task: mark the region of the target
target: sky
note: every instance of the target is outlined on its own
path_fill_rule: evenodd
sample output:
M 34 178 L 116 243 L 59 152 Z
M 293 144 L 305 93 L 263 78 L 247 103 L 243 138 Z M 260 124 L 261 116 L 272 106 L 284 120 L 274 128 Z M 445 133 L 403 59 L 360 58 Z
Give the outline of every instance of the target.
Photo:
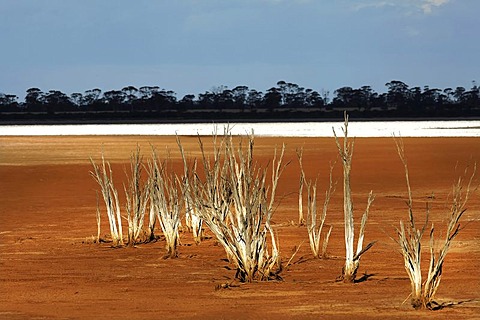
M 347 86 L 357 88 L 368 84 L 377 92 L 386 92 L 385 83 L 394 80 L 403 81 L 411 87 L 427 85 L 441 89 L 459 86 L 471 88 L 473 80 L 480 81 L 480 1 L 476 0 L 135 0 L 0 0 L 0 93 L 17 94 L 22 101 L 28 88 L 36 87 L 43 91 L 58 90 L 68 94 L 98 88 L 103 91 L 118 90 L 126 86 L 155 86 L 176 92 L 179 99 L 186 94 L 198 94 L 222 86 L 232 88 L 241 85 L 264 92 L 281 80 L 319 91 L 329 91 L 332 96 L 335 89 Z

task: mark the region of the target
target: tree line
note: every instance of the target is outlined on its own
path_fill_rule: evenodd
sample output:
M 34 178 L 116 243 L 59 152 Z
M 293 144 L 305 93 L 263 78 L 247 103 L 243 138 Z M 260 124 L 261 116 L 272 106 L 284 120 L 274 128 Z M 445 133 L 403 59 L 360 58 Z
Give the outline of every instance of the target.
M 239 119 L 271 118 L 275 119 L 288 118 L 319 118 L 339 115 L 346 109 L 352 114 L 367 117 L 446 117 L 450 116 L 465 117 L 480 115 L 480 88 L 474 80 L 470 89 L 462 87 L 440 89 L 427 87 L 411 87 L 402 81 L 394 80 L 385 84 L 387 90 L 383 93 L 375 92 L 369 85 L 358 88 L 342 87 L 334 91 L 332 98 L 327 90 L 319 92 L 309 88 L 302 87 L 297 84 L 280 81 L 273 87 L 263 92 L 244 86 L 237 86 L 231 90 L 225 86 L 219 86 L 198 95 L 188 94 L 179 99 L 174 91 L 163 89 L 157 86 L 145 86 L 141 87 L 127 86 L 119 90 L 103 91 L 97 88 L 80 93 L 73 93 L 69 95 L 57 90 L 43 91 L 38 88 L 27 89 L 24 101 L 20 101 L 16 95 L 0 93 L 0 115 L 3 120 L 26 119 L 76 119 L 116 118 L 125 120 L 132 119 L 208 119 L 212 118 Z

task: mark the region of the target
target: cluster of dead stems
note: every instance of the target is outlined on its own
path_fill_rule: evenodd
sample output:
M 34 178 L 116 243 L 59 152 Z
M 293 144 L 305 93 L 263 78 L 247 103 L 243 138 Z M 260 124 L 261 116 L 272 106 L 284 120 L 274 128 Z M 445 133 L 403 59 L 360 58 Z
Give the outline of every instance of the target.
M 130 172 L 126 172 L 127 183 L 124 187 L 126 201 L 125 206 L 126 216 L 121 214 L 121 208 L 117 189 L 113 182 L 113 175 L 110 163 L 106 161 L 102 152 L 100 165 L 91 159 L 93 169 L 91 175 L 99 185 L 102 193 L 110 228 L 110 235 L 114 246 L 133 245 L 143 242 L 155 240 L 154 230 L 157 220 L 160 225 L 167 244 L 167 257 L 173 257 L 177 256 L 178 232 L 180 217 L 182 193 L 179 187 L 178 178 L 174 175 L 170 176 L 165 169 L 166 164 L 159 162 L 155 151 L 152 146 L 152 160 L 148 162 L 148 178 L 141 177 L 145 165 L 138 146 L 130 160 Z M 100 242 L 101 214 L 100 206 L 97 200 L 97 242 Z M 123 234 L 122 219 L 127 221 L 128 232 L 126 243 Z M 145 220 L 148 211 L 148 226 L 145 226 Z
M 201 155 L 200 159 L 189 160 L 179 138 L 177 142 L 183 161 L 183 175 L 179 176 L 169 170 L 168 161 L 160 162 L 153 146 L 151 158 L 145 166 L 138 147 L 131 157 L 130 170 L 124 187 L 126 200 L 126 216 L 122 216 L 117 189 L 114 185 L 111 166 L 102 153 L 100 165 L 91 159 L 93 167 L 91 174 L 100 187 L 110 228 L 110 233 L 114 246 L 133 245 L 137 243 L 156 239 L 155 226 L 158 221 L 166 242 L 167 257 L 176 257 L 181 221 L 181 212 L 185 213 L 185 224 L 192 232 L 197 245 L 202 241 L 203 228 L 205 224 L 223 247 L 229 260 L 237 268 L 236 278 L 244 282 L 277 278 L 282 269 L 277 238 L 271 224 L 279 179 L 286 165 L 283 161 L 285 146 L 278 152 L 277 148 L 269 164 L 262 166 L 254 160 L 254 133 L 235 139 L 227 127 L 222 135 L 218 136 L 216 132 L 212 135 L 212 151 L 207 151 L 200 135 L 198 139 Z M 444 260 L 452 241 L 461 229 L 459 222 L 466 209 L 476 168 L 465 183 L 465 177 L 460 177 L 453 188 L 446 235 L 437 254 L 435 250 L 433 222 L 430 228 L 429 242 L 430 260 L 426 281 L 422 281 L 421 259 L 422 249 L 422 238 L 429 223 L 429 207 L 427 203 L 425 223 L 419 228 L 416 224 L 413 212 L 413 200 L 403 142 L 394 138 L 398 154 L 404 166 L 408 197 L 408 223 L 400 222 L 397 234 L 405 267 L 411 283 L 411 302 L 414 308 L 436 309 L 439 305 L 433 300 L 440 282 Z M 346 255 L 341 277 L 344 282 L 354 282 L 362 255 L 373 246 L 375 242 L 363 245 L 369 210 L 374 199 L 372 191 L 368 195 L 367 204 L 361 220 L 356 249 L 353 204 L 350 180 L 354 142 L 350 142 L 348 136 L 348 117 L 345 112 L 343 141 L 333 132 L 339 156 L 343 166 L 343 186 L 345 238 Z M 311 248 L 315 258 L 325 258 L 332 227 L 323 233 L 329 203 L 336 186 L 333 180 L 334 165 L 330 165 L 329 183 L 320 216 L 317 207 L 317 181 L 307 181 L 303 166 L 303 149 L 299 149 L 296 154 L 300 165 L 299 206 L 299 225 L 306 224 Z M 100 241 L 101 212 L 97 193 L 97 241 Z M 307 218 L 304 217 L 303 190 L 305 186 L 307 190 Z M 126 244 L 123 236 L 122 219 L 127 221 L 128 231 Z M 147 180 L 142 179 L 142 172 L 146 166 Z M 148 226 L 144 222 L 148 213 Z
M 179 233 L 180 219 L 182 207 L 182 193 L 180 179 L 177 175 L 168 172 L 168 161 L 159 162 L 155 149 L 152 148 L 152 159 L 149 163 L 150 200 L 150 211 L 155 213 L 166 241 L 166 258 L 174 258 L 178 256 L 177 249 L 179 241 Z M 152 217 L 149 221 L 156 221 Z M 153 225 L 149 228 L 153 231 Z
M 193 231 L 194 238 L 197 243 L 201 241 L 203 224 L 207 225 L 218 241 L 224 248 L 229 259 L 237 267 L 237 278 L 243 281 L 265 280 L 277 277 L 281 269 L 277 238 L 271 226 L 271 220 L 274 210 L 276 188 L 283 169 L 284 145 L 279 154 L 276 149 L 271 164 L 263 167 L 253 160 L 254 138 L 253 133 L 246 137 L 247 142 L 244 146 L 242 138 L 237 146 L 227 127 L 222 137 L 213 134 L 213 149 L 211 158 L 205 149 L 202 139 L 198 139 L 202 157 L 201 161 L 203 172 L 199 175 L 196 158 L 190 165 L 182 145 L 178 136 L 177 141 L 183 161 L 184 171 L 182 177 L 168 171 L 167 161 L 160 162 L 153 146 L 151 158 L 145 167 L 139 147 L 132 155 L 130 163 L 130 176 L 127 172 L 127 184 L 124 188 L 126 200 L 126 216 L 121 215 L 118 193 L 113 183 L 111 167 L 102 154 L 102 161 L 100 165 L 91 160 L 94 169 L 91 173 L 101 188 L 110 225 L 112 239 L 115 246 L 130 245 L 155 239 L 155 223 L 159 224 L 166 242 L 167 257 L 176 257 L 182 208 L 184 207 L 186 226 Z M 126 220 L 128 225 L 128 241 L 124 243 L 122 231 L 122 219 Z M 100 240 L 100 207 L 97 203 L 98 240 Z M 142 170 L 147 167 L 147 179 L 142 179 Z M 148 226 L 144 227 L 147 219 Z
M 310 247 L 312 251 L 314 258 L 327 258 L 327 249 L 329 238 L 333 228 L 332 224 L 327 232 L 323 236 L 322 246 L 320 246 L 322 236 L 322 232 L 325 222 L 331 196 L 335 189 L 336 183 L 333 182 L 333 171 L 334 165 L 330 166 L 329 186 L 325 193 L 325 197 L 322 210 L 320 217 L 317 217 L 317 180 L 314 182 L 310 181 L 306 182 L 305 173 L 303 167 L 303 149 L 296 150 L 300 168 L 299 206 L 299 226 L 306 222 L 306 225 L 309 238 Z M 303 217 L 303 188 L 305 184 L 307 188 L 307 221 Z
M 141 241 L 144 234 L 143 226 L 147 208 L 148 201 L 150 196 L 150 186 L 149 182 L 142 182 L 142 179 L 143 159 L 140 153 L 139 145 L 136 150 L 131 156 L 130 163 L 130 175 L 126 172 L 127 184 L 124 188 L 126 200 L 126 206 L 128 230 L 128 244 L 133 245 Z
M 194 190 L 196 190 L 198 186 L 198 179 L 195 179 L 197 172 L 197 161 L 195 158 L 192 164 L 188 163 L 186 154 L 184 149 L 178 136 L 176 138 L 182 158 L 184 170 L 184 174 L 182 184 L 185 206 L 185 224 L 187 229 L 192 232 L 195 243 L 200 244 L 203 238 L 203 220 L 199 212 L 200 209 L 194 200 Z
M 105 160 L 103 153 L 102 152 L 101 162 L 98 166 L 92 159 L 90 159 L 93 166 L 93 171 L 91 171 L 91 175 L 99 185 L 105 204 L 107 216 L 109 222 L 111 238 L 115 246 L 120 245 L 124 245 L 120 207 L 117 189 L 114 185 L 113 180 L 113 175 L 110 163 Z M 97 242 L 100 242 L 100 234 L 101 216 L 99 207 L 98 194 L 97 192 Z
M 198 174 L 190 175 L 190 181 L 185 185 L 194 186 L 189 188 L 192 212 L 198 214 L 224 248 L 229 259 L 237 268 L 236 277 L 241 281 L 266 280 L 277 276 L 280 269 L 277 240 L 271 225 L 271 220 L 274 210 L 275 194 L 279 179 L 284 167 L 282 163 L 284 152 L 284 146 L 278 156 L 277 150 L 272 161 L 271 182 L 267 183 L 268 167 L 262 167 L 255 162 L 253 157 L 254 145 L 254 138 L 253 133 L 247 136 L 247 142 L 244 146 L 242 139 L 236 146 L 232 136 L 227 127 L 222 137 L 213 134 L 213 148 L 211 158 L 206 151 L 202 140 L 199 136 L 199 144 L 202 156 L 203 172 L 203 180 Z
M 416 309 L 424 308 L 431 309 L 435 309 L 442 306 L 435 302 L 434 298 L 440 283 L 444 261 L 452 241 L 458 234 L 461 229 L 460 224 L 460 219 L 466 210 L 466 204 L 470 196 L 472 182 L 476 172 L 476 165 L 474 165 L 470 178 L 465 183 L 466 170 L 464 177 L 459 177 L 457 181 L 453 186 L 452 195 L 452 203 L 447 216 L 448 223 L 444 241 L 441 243 L 439 252 L 435 253 L 434 228 L 433 222 L 431 225 L 429 235 L 429 241 L 430 261 L 426 280 L 422 281 L 421 259 L 422 249 L 422 238 L 429 223 L 429 218 L 430 210 L 427 203 L 425 218 L 425 222 L 421 228 L 417 227 L 413 211 L 413 200 L 408 171 L 407 160 L 405 156 L 403 140 L 394 138 L 398 154 L 404 166 L 408 197 L 407 204 L 409 221 L 406 225 L 400 220 L 400 227 L 397 231 L 398 238 L 397 242 L 400 246 L 401 252 L 404 259 L 405 269 L 409 277 L 411 284 L 411 304 Z

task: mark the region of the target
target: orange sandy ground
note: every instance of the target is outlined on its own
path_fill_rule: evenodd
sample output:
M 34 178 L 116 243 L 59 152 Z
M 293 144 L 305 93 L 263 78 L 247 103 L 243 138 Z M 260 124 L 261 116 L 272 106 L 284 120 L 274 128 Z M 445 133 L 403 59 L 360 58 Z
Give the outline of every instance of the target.
M 309 180 L 318 177 L 320 201 L 327 185 L 329 163 L 337 158 L 334 138 L 256 138 L 256 157 L 261 162 L 272 156 L 275 145 L 287 144 L 285 161 L 291 161 L 281 178 L 278 193 L 279 206 L 274 215 L 274 226 L 279 238 L 280 248 L 284 261 L 288 260 L 296 246 L 301 246 L 290 267 L 282 273 L 283 281 L 241 284 L 233 282 L 235 273 L 226 262 L 223 248 L 211 237 L 197 246 L 188 232 L 182 233 L 178 259 L 164 260 L 164 241 L 139 245 L 134 248 L 112 248 L 108 243 L 94 244 L 91 240 L 96 233 L 95 211 L 97 186 L 89 174 L 91 168 L 89 157 L 99 158 L 102 148 L 106 158 L 112 162 L 118 189 L 123 190 L 124 173 L 130 154 L 138 142 L 147 156 L 152 143 L 164 157 L 167 146 L 171 152 L 171 158 L 178 160 L 179 155 L 174 137 L 129 136 L 125 137 L 0 137 L 0 319 L 162 319 L 167 318 L 228 319 L 260 319 L 377 318 L 480 319 L 480 195 L 478 191 L 470 198 L 467 211 L 462 219 L 464 228 L 454 241 L 446 259 L 440 286 L 436 296 L 439 302 L 455 302 L 460 304 L 437 311 L 418 311 L 411 308 L 409 301 L 410 285 L 397 244 L 393 240 L 399 221 L 407 219 L 405 178 L 402 165 L 396 153 L 393 139 L 356 139 L 353 163 L 352 184 L 357 224 L 365 206 L 368 192 L 373 189 L 376 198 L 371 210 L 366 232 L 366 242 L 379 241 L 362 257 L 359 274 L 369 274 L 368 281 L 352 284 L 336 283 L 344 262 L 342 191 L 342 170 L 339 162 L 334 172 L 338 185 L 327 216 L 327 224 L 334 226 L 328 250 L 330 258 L 326 260 L 312 260 L 306 228 L 297 225 L 299 170 L 295 149 L 304 146 L 304 166 Z M 437 236 L 443 239 L 451 185 L 469 163 L 480 162 L 480 140 L 476 138 L 416 138 L 404 139 L 418 219 L 423 222 L 426 200 L 432 205 L 431 219 L 435 224 Z M 198 156 L 198 145 L 195 137 L 181 137 L 190 157 Z M 216 286 L 232 282 L 237 286 L 216 291 Z M 107 218 L 103 215 L 102 234 L 108 234 Z M 428 250 L 425 245 L 423 271 L 428 267 Z

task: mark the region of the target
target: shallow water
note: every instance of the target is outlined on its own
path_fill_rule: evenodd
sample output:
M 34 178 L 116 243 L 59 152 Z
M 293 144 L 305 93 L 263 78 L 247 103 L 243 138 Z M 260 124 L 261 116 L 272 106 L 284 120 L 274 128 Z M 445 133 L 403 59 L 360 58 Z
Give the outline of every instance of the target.
M 284 123 L 228 123 L 174 124 L 119 124 L 85 125 L 14 125 L 0 126 L 0 136 L 37 136 L 46 135 L 50 136 L 65 135 L 190 135 L 211 135 L 217 127 L 219 133 L 223 132 L 224 128 L 228 126 L 233 134 L 243 134 L 253 132 L 257 136 L 304 137 L 333 137 L 332 127 L 336 130 L 337 135 L 342 135 L 343 122 L 308 122 L 300 123 L 296 122 Z M 389 137 L 394 134 L 405 137 L 480 137 L 480 121 L 476 120 L 467 121 L 365 121 L 359 122 L 351 121 L 348 127 L 350 137 Z

